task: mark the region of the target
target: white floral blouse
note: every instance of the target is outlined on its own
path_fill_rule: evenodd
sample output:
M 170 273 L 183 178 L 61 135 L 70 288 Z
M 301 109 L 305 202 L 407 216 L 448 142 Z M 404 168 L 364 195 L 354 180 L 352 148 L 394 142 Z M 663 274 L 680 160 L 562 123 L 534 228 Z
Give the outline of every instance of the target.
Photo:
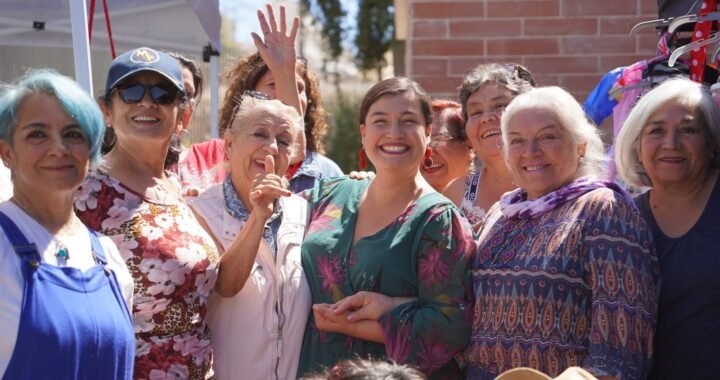
M 204 379 L 210 374 L 212 349 L 205 321 L 206 303 L 217 277 L 218 252 L 212 240 L 198 222 L 186 202 L 162 203 L 148 199 L 126 187 L 117 180 L 100 171 L 90 173 L 76 194 L 75 203 L 76 212 L 86 225 L 110 237 L 116 244 L 134 279 L 134 294 L 133 317 L 136 340 L 135 378 L 181 378 Z

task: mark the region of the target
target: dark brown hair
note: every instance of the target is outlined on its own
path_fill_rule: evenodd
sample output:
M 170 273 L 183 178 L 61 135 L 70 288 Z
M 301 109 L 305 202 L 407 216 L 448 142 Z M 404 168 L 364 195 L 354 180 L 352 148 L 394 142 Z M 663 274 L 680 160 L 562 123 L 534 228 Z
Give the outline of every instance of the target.
M 197 62 L 180 54 L 176 52 L 168 52 L 167 54 L 176 59 L 180 64 L 182 68 L 186 68 L 191 72 L 193 79 L 193 84 L 195 88 L 195 93 L 193 97 L 194 99 L 199 100 L 201 96 L 204 79 L 202 72 Z
M 434 99 L 431 104 L 434 118 L 440 123 L 446 125 L 446 128 L 452 138 L 463 142 L 467 141 L 467 134 L 465 128 L 465 122 L 461 110 L 462 109 L 460 104 L 454 101 L 442 99 Z
M 370 108 L 377 100 L 384 96 L 401 95 L 410 94 L 417 99 L 420 105 L 423 118 L 426 126 L 432 125 L 432 111 L 429 97 L 423 88 L 417 83 L 405 77 L 393 77 L 379 82 L 367 91 L 362 101 L 359 112 L 359 123 L 364 124 Z

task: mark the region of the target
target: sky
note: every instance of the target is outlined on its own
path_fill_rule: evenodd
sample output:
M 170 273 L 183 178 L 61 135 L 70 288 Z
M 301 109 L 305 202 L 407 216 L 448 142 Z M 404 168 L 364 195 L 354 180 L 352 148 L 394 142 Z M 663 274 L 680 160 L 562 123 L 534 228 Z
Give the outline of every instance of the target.
M 250 36 L 251 32 L 261 33 L 256 16 L 256 12 L 259 7 L 264 7 L 265 1 L 227 0 L 220 0 L 220 9 L 223 16 L 233 21 L 235 26 L 235 39 L 239 42 L 249 44 L 253 43 Z M 351 20 L 355 20 L 358 10 L 358 5 L 356 0 L 340 0 L 347 13 L 347 17 L 345 22 L 345 26 L 348 33 L 346 36 L 347 41 L 351 41 L 354 37 L 354 27 Z M 292 4 L 294 8 L 298 2 L 298 0 L 281 2 L 277 1 L 268 1 L 274 4 Z

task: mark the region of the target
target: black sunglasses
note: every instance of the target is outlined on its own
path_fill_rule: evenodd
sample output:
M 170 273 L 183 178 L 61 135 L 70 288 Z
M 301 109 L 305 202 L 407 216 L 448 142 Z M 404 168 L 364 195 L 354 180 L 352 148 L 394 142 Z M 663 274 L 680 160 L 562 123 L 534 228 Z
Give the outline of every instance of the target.
M 163 84 L 148 85 L 148 86 L 140 84 L 130 84 L 130 85 L 118 87 L 116 89 L 120 98 L 125 104 L 132 104 L 139 103 L 144 98 L 145 94 L 149 91 L 151 97 L 154 102 L 158 104 L 165 105 L 172 103 L 177 99 L 180 92 L 176 87 Z

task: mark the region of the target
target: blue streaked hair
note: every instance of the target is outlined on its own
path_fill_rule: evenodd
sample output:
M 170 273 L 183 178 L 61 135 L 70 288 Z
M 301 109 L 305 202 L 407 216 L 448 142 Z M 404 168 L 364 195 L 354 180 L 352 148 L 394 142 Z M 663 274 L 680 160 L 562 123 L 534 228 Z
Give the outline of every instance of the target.
M 17 126 L 17 114 L 23 99 L 30 95 L 38 93 L 46 93 L 57 98 L 61 106 L 68 115 L 78 123 L 81 129 L 88 139 L 90 151 L 90 161 L 93 166 L 99 162 L 101 144 L 105 129 L 104 119 L 101 111 L 95 100 L 72 79 L 62 75 L 51 69 L 40 69 L 38 70 L 31 70 L 11 84 L 0 87 L 0 138 L 12 145 L 12 136 Z

